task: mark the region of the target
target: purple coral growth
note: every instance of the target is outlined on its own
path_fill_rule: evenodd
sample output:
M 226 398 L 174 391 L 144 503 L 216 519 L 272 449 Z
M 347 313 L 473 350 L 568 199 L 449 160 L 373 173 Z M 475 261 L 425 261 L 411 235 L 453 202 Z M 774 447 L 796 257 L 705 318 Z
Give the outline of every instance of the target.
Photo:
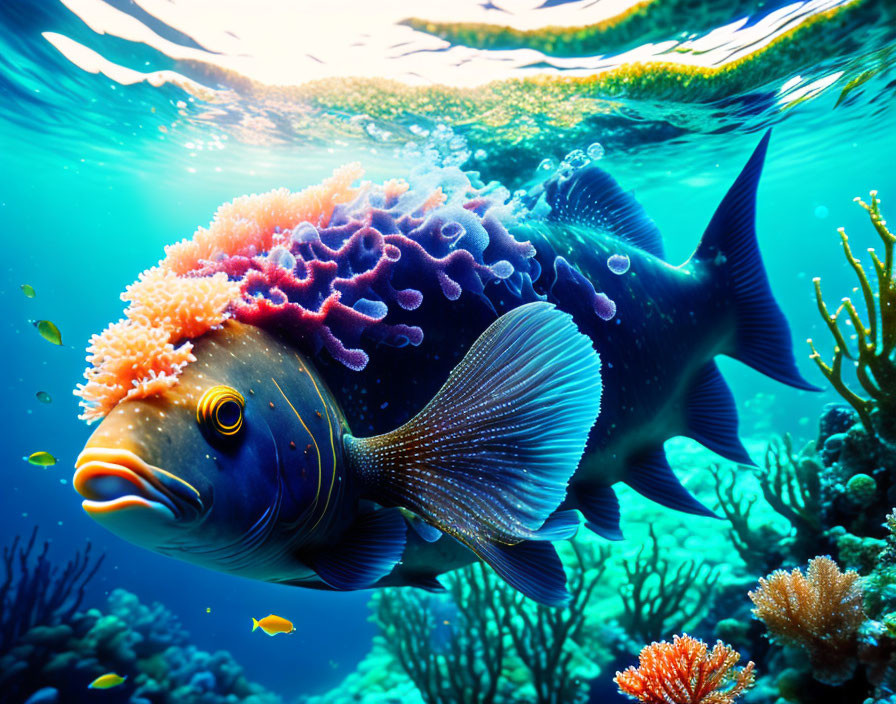
M 221 270 L 242 284 L 242 298 L 234 307 L 234 316 L 243 322 L 283 332 L 316 352 L 323 348 L 352 370 L 364 369 L 370 358 L 364 342 L 399 347 L 421 344 L 424 333 L 420 326 L 402 322 L 402 312 L 419 309 L 427 290 L 438 290 L 447 300 L 456 300 L 465 292 L 482 295 L 487 283 L 503 283 L 512 291 L 519 290 L 523 280 L 537 270 L 534 248 L 527 242 L 518 242 L 507 230 L 511 217 L 506 192 L 487 194 L 458 169 L 443 169 L 428 173 L 406 193 L 367 184 L 353 201 L 336 207 L 327 228 L 302 223 L 288 232 L 276 232 L 271 250 L 250 256 L 234 256 L 207 263 L 197 274 L 206 276 Z M 446 197 L 441 205 L 432 199 L 438 188 Z

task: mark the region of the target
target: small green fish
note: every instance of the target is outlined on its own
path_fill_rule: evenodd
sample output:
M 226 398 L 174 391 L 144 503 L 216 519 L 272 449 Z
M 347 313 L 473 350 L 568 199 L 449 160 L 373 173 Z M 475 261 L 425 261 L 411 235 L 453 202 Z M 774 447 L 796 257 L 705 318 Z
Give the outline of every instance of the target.
M 29 463 L 36 466 L 49 467 L 54 465 L 57 463 L 57 459 L 50 453 L 43 451 L 39 451 L 31 454 L 27 459 Z
M 28 298 L 34 298 L 36 294 L 34 289 L 31 285 L 27 284 L 22 284 L 20 287 L 24 294 Z
M 102 675 L 91 682 L 87 687 L 91 689 L 107 689 L 121 685 L 127 678 L 127 676 L 123 677 L 113 672 Z
M 49 393 L 44 391 L 37 391 L 36 396 L 37 400 L 45 404 L 49 404 L 53 401 Z
M 62 346 L 61 333 L 58 328 L 53 322 L 46 320 L 38 320 L 33 322 L 38 331 L 43 338 L 55 345 Z

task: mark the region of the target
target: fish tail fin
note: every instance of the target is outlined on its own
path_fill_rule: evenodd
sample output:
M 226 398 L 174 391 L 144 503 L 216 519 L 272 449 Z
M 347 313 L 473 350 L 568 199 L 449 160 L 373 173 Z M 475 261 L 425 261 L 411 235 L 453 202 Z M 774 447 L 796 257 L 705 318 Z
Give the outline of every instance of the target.
M 714 285 L 722 277 L 726 283 L 735 309 L 736 329 L 733 343 L 726 353 L 769 377 L 796 388 L 815 391 L 820 389 L 805 380 L 797 369 L 789 326 L 772 293 L 758 247 L 755 229 L 756 193 L 770 136 L 768 130 L 715 212 L 691 260 L 714 268 Z
M 476 341 L 429 404 L 415 417 L 393 432 L 365 439 L 346 437 L 348 458 L 365 483 L 365 496 L 386 506 L 403 506 L 463 543 L 488 562 L 494 551 L 484 549 L 485 544 L 511 546 L 526 540 L 552 540 L 575 529 L 565 513 L 548 520 L 565 496 L 567 482 L 578 466 L 588 435 L 599 411 L 601 390 L 600 363 L 589 338 L 578 331 L 570 316 L 544 301 L 523 305 L 498 318 Z M 514 563 L 523 570 L 533 567 L 528 559 Z M 537 575 L 517 581 L 528 586 L 538 579 Z
M 253 618 L 252 619 L 252 632 L 253 632 L 259 627 L 259 623 L 257 619 Z

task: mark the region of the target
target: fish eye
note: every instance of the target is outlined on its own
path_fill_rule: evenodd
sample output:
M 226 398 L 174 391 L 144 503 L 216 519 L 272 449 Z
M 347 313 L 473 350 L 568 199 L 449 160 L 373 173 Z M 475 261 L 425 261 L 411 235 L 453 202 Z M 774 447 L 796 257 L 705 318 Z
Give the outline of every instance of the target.
M 206 390 L 198 402 L 196 413 L 198 423 L 204 428 L 224 437 L 231 438 L 237 435 L 243 426 L 243 412 L 245 405 L 244 397 L 237 390 L 225 385 L 216 385 Z

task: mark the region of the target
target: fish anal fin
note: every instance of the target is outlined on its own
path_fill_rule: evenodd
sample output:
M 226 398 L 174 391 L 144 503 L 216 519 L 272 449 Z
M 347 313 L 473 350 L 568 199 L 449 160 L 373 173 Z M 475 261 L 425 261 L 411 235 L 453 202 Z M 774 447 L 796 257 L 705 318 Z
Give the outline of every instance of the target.
M 306 560 L 324 582 L 334 590 L 347 591 L 370 587 L 378 580 L 390 573 L 402 557 L 406 538 L 406 525 L 404 519 L 397 509 L 377 509 L 360 515 L 338 542 L 317 551 Z
M 643 453 L 630 461 L 624 481 L 633 489 L 647 498 L 669 508 L 687 513 L 716 518 L 720 517 L 697 500 L 680 482 L 669 465 L 663 449 L 659 446 L 656 450 Z
M 442 593 L 446 591 L 445 586 L 438 580 L 436 576 L 430 575 L 417 575 L 407 578 L 406 583 L 407 586 L 418 588 L 433 593 Z
M 684 410 L 686 427 L 685 434 L 714 452 L 732 461 L 748 465 L 755 465 L 738 437 L 738 416 L 734 399 L 715 362 L 709 362 L 698 371 L 686 397 Z
M 593 484 L 583 485 L 576 484 L 573 488 L 571 493 L 578 503 L 578 507 L 586 520 L 586 527 L 606 539 L 616 541 L 624 539 L 620 526 L 621 514 L 619 500 L 611 486 Z
M 552 543 L 544 541 L 525 541 L 512 545 L 505 545 L 493 543 L 482 543 L 472 546 L 475 553 L 485 562 L 508 584 L 536 602 L 550 606 L 561 606 L 566 604 L 570 597 L 566 587 L 566 575 L 561 562 Z

